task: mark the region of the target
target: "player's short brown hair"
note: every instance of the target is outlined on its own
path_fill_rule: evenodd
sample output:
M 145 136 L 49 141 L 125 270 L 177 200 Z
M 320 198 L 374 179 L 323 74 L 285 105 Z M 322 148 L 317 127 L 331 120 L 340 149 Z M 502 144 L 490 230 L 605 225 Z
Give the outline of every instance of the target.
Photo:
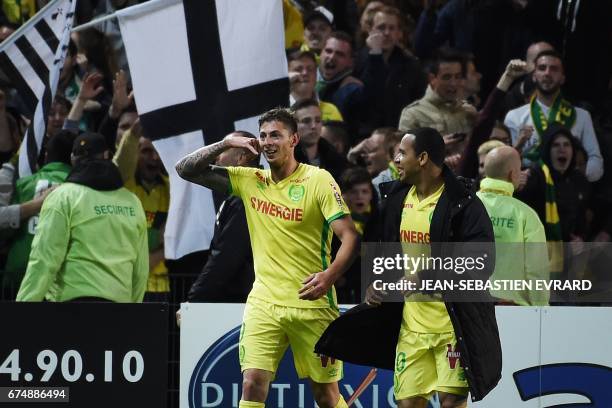
M 297 132 L 297 122 L 291 111 L 285 108 L 278 107 L 270 110 L 266 112 L 260 117 L 258 122 L 260 129 L 263 124 L 275 121 L 283 123 L 292 134 Z

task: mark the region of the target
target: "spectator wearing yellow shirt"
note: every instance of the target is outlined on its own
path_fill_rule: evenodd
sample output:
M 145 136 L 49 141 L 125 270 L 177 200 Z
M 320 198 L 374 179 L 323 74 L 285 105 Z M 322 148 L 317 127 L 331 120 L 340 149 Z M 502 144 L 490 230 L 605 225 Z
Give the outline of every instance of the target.
M 126 188 L 137 196 L 141 201 L 146 217 L 148 232 L 149 260 L 149 276 L 144 301 L 168 301 L 170 288 L 167 268 L 165 264 L 163 235 L 165 227 L 169 205 L 169 180 L 165 174 L 162 162 L 150 139 L 143 137 L 139 122 L 138 122 L 124 135 L 118 149 L 115 160 L 122 165 L 122 173 Z

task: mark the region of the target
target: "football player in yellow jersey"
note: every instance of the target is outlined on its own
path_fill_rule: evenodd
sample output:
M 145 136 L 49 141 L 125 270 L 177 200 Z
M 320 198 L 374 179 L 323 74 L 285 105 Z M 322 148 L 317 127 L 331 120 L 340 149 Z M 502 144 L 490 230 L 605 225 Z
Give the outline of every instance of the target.
M 342 377 L 342 362 L 314 354 L 314 345 L 327 327 L 339 314 L 333 284 L 353 262 L 359 243 L 359 239 L 337 184 L 326 170 L 296 162 L 294 150 L 299 141 L 296 119 L 286 109 L 274 109 L 265 113 L 259 120 L 260 131 L 259 140 L 243 137 L 235 133 L 228 135 L 220 142 L 199 149 L 177 162 L 176 169 L 180 176 L 195 183 L 240 197 L 244 202 L 255 263 L 255 281 L 246 305 L 239 345 L 239 354 L 243 380 L 242 398 L 238 407 L 262 408 L 267 397 L 269 386 L 286 348 L 291 345 L 298 377 L 309 379 L 316 402 L 322 408 L 347 407 L 336 382 Z M 229 148 L 249 149 L 254 155 L 262 151 L 270 166 L 269 170 L 238 167 L 220 167 L 211 165 L 217 156 Z M 341 245 L 333 262 L 329 262 L 332 232 L 340 239 Z
M 404 305 L 402 321 L 396 353 L 396 365 L 394 375 L 394 393 L 400 408 L 425 407 L 432 392 L 437 391 L 443 406 L 463 407 L 469 390 L 464 371 L 458 360 L 459 352 L 452 356 L 448 354 L 458 350 L 452 324 L 444 303 L 439 298 L 429 297 L 425 298 L 419 294 L 413 294 Z M 400 240 L 403 244 L 404 252 L 416 257 L 422 252 L 429 256 L 430 224 L 435 208 L 444 190 L 445 185 L 442 171 L 445 149 L 443 139 L 428 134 L 428 148 L 419 154 L 415 147 L 416 135 L 408 134 L 403 137 L 395 162 L 401 181 L 411 184 L 403 203 L 400 226 Z M 419 280 L 415 274 L 410 276 Z
M 428 399 L 434 392 L 438 393 L 442 406 L 455 407 L 465 407 L 469 388 L 461 358 L 461 350 L 445 303 L 438 297 L 416 294 L 409 297 L 403 308 L 403 313 L 396 352 L 396 360 L 394 376 L 394 393 L 400 408 L 409 408 L 426 407 Z M 402 203 L 399 239 L 410 254 L 412 248 L 417 250 L 416 256 L 422 252 L 429 256 L 432 218 L 444 192 L 449 177 L 444 177 L 445 167 L 444 163 L 445 147 L 443 139 L 438 132 L 430 128 L 411 131 L 403 137 L 395 161 L 401 182 L 409 186 Z M 419 280 L 419 274 L 413 274 L 410 279 Z M 468 193 L 469 200 L 474 199 L 474 195 Z
M 394 370 L 394 394 L 399 408 L 425 408 L 431 395 L 437 392 L 443 407 L 466 407 L 468 391 L 474 401 L 482 399 L 501 379 L 501 348 L 492 298 L 486 293 L 463 292 L 439 290 L 411 294 L 405 302 L 383 302 L 382 293 L 367 289 L 366 303 L 350 310 L 332 324 L 317 343 L 316 350 L 330 356 L 342 356 L 345 361 Z M 474 257 L 492 253 L 493 229 L 487 213 L 468 181 L 457 178 L 445 164 L 445 144 L 439 132 L 431 128 L 410 130 L 402 139 L 395 163 L 399 173 L 399 180 L 381 184 L 380 189 L 383 200 L 381 213 L 382 242 L 401 242 L 403 248 L 409 245 L 425 245 L 433 257 Z M 416 291 L 423 292 L 422 285 L 427 282 L 488 279 L 494 268 L 493 262 L 485 262 L 483 268 L 462 271 L 431 268 L 407 275 L 415 284 Z M 430 297 L 420 303 L 414 300 L 416 295 Z M 452 246 L 438 244 L 452 241 Z M 462 243 L 472 244 L 471 248 Z

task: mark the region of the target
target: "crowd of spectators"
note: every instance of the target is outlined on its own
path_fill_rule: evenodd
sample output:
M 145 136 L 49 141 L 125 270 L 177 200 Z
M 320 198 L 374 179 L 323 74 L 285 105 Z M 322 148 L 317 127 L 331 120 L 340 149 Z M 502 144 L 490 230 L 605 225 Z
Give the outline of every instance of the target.
M 446 165 L 460 176 L 482 180 L 486 153 L 498 146 L 509 145 L 522 155 L 522 172 L 514 196 L 535 209 L 543 224 L 550 223 L 547 204 L 556 201 L 561 237 L 547 235 L 547 240 L 572 243 L 565 252 L 566 259 L 578 254 L 582 242 L 610 242 L 612 234 L 612 184 L 609 167 L 612 162 L 612 33 L 612 4 L 602 1 L 578 2 L 563 0 L 282 0 L 290 87 L 289 101 L 298 123 L 300 142 L 296 150 L 297 160 L 327 169 L 340 185 L 356 225 L 364 241 L 376 239 L 376 217 L 380 204 L 379 184 L 399 177 L 394 162 L 402 135 L 414 128 L 433 127 L 443 135 L 446 146 Z M 138 126 L 127 61 L 116 19 L 110 19 L 92 28 L 73 33 L 55 98 L 50 110 L 38 177 L 24 181 L 15 171 L 18 150 L 32 112 L 25 110 L 15 86 L 0 74 L 0 225 L 2 237 L 1 282 L 3 299 L 14 298 L 24 274 L 39 210 L 51 187 L 67 179 L 70 163 L 56 152 L 65 140 L 85 131 L 101 133 L 112 150 L 126 188 L 138 196 L 145 211 L 149 232 L 149 278 L 145 300 L 165 300 L 171 289 L 169 276 L 175 271 L 201 272 L 208 253 L 184 263 L 163 260 L 163 235 L 170 194 L 167 174 L 153 145 Z M 38 0 L 3 1 L 0 13 L 0 39 L 6 38 L 47 2 Z M 133 0 L 78 0 L 76 25 L 139 2 Z M 340 303 L 359 302 L 359 264 L 337 283 Z M 226 297 L 219 286 L 213 297 L 197 296 L 193 300 L 243 300 L 233 292 Z M 231 263 L 241 276 L 252 276 L 252 262 Z M 62 171 L 48 175 L 50 162 Z M 217 269 L 227 267 L 217 259 Z

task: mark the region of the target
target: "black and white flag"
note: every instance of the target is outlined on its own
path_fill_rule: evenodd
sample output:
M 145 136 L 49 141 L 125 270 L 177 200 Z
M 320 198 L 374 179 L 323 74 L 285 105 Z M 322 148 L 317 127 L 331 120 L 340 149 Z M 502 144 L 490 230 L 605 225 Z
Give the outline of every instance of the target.
M 37 170 L 37 160 L 46 130 L 47 117 L 56 89 L 68 46 L 74 15 L 76 0 L 53 0 L 31 19 L 8 38 L 0 46 L 0 68 L 10 80 L 30 112 L 34 112 L 29 126 L 23 140 L 19 160 L 19 176 L 25 176 L 31 174 Z
M 289 85 L 287 78 L 287 65 L 284 50 L 284 34 L 282 2 L 277 0 L 154 0 L 117 12 L 131 74 L 137 107 L 145 133 L 152 139 L 170 176 L 171 197 L 169 213 L 165 231 L 165 253 L 167 258 L 174 259 L 195 251 L 208 249 L 214 228 L 215 212 L 211 190 L 180 180 L 174 168 L 175 163 L 185 155 L 205 145 L 216 142 L 235 129 L 246 130 L 258 134 L 257 117 L 265 111 L 274 107 L 288 105 Z

